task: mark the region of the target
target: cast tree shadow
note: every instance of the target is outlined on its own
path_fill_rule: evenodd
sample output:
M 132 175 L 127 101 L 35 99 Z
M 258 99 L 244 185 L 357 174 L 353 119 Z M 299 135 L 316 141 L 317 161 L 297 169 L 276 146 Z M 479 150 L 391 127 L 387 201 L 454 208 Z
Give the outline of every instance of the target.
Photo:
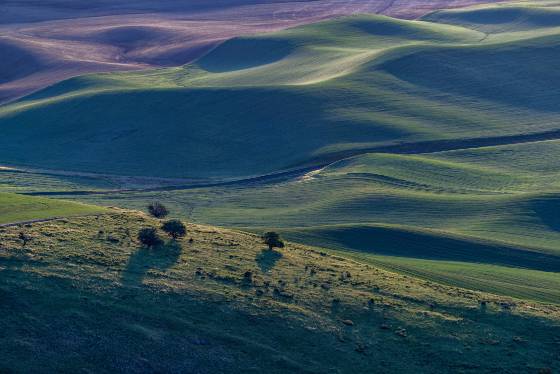
M 277 261 L 282 258 L 282 253 L 272 250 L 268 249 L 263 249 L 261 253 L 257 255 L 256 260 L 259 267 L 263 273 L 266 273 L 273 269 Z
M 141 285 L 145 276 L 148 271 L 153 269 L 161 271 L 165 271 L 178 262 L 182 249 L 180 245 L 175 241 L 171 241 L 167 243 L 153 248 L 141 247 L 131 255 L 121 278 L 121 282 L 123 286 L 136 286 Z

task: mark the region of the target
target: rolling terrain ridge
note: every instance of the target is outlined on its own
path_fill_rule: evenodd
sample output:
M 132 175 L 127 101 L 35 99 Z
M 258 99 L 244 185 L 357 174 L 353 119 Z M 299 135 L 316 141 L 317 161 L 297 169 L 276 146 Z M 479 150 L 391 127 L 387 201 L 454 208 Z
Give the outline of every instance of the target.
M 26 368 L 13 353 L 39 355 L 55 372 L 84 362 L 84 367 L 128 371 L 250 371 L 344 372 L 351 366 L 355 372 L 545 372 L 559 370 L 558 343 L 560 288 L 560 173 L 556 161 L 560 156 L 560 75 L 555 67 L 560 59 L 560 3 L 551 0 L 517 2 L 435 11 L 415 21 L 361 14 L 226 41 L 192 63 L 178 67 L 84 75 L 66 80 L 0 107 L 0 223 L 3 236 L 0 251 L 0 296 L 7 296 L 6 338 L 19 342 L 18 350 L 0 349 L 0 357 L 11 358 L 5 365 Z M 139 212 L 156 200 L 171 208 L 171 217 L 187 220 L 187 237 L 151 250 L 140 246 L 135 235 L 141 227 L 158 227 L 162 223 Z M 69 303 L 72 307 L 61 314 L 74 321 L 67 333 L 50 336 L 59 346 L 79 342 L 66 367 L 55 359 L 56 350 L 38 341 L 43 323 L 58 329 L 63 319 L 54 317 Z M 289 241 L 282 250 L 265 250 L 258 235 L 273 229 Z M 34 317 L 23 332 L 9 326 L 26 307 Z M 119 352 L 119 357 L 92 352 L 91 343 L 100 337 L 107 347 L 98 352 Z M 110 323 L 92 326 L 87 320 L 106 320 Z M 33 239 L 21 246 L 21 232 Z M 54 297 L 47 301 L 41 290 Z
M 384 0 L 298 0 L 294 1 L 274 0 L 173 1 L 131 0 L 120 1 L 108 0 L 75 0 L 13 1 L 2 1 L 2 11 L 0 15 L 0 52 L 4 58 L 0 62 L 0 103 L 8 102 L 67 78 L 92 72 L 125 71 L 166 66 L 176 66 L 195 60 L 223 41 L 235 36 L 278 30 L 314 21 L 363 12 L 386 14 L 402 18 L 416 18 L 434 9 L 445 7 L 459 7 L 480 3 L 480 0 L 424 0 L 406 1 Z
M 557 171 L 550 161 L 557 152 L 556 73 L 552 67 L 557 53 L 556 7 L 508 5 L 436 12 L 424 18 L 434 22 L 397 20 L 378 16 L 357 16 L 339 19 L 261 36 L 238 38 L 225 43 L 196 63 L 182 67 L 136 73 L 93 75 L 66 81 L 0 109 L 5 138 L 1 152 L 5 160 L 37 167 L 56 165 L 75 170 L 179 178 L 174 189 L 172 179 L 159 190 L 157 178 L 146 192 L 134 191 L 143 181 L 108 175 L 96 178 L 94 174 L 56 176 L 56 171 L 40 174 L 5 171 L 15 181 L 4 186 L 7 191 L 53 194 L 104 204 L 141 208 L 150 200 L 162 199 L 176 206 L 179 214 L 196 221 L 255 230 L 276 226 L 293 240 L 367 254 L 371 259 L 380 254 L 387 266 L 397 266 L 397 255 L 410 262 L 410 269 L 424 269 L 434 260 L 459 262 L 447 265 L 449 279 L 455 279 L 460 266 L 481 265 L 498 267 L 507 279 L 512 271 L 536 284 L 557 270 Z M 321 169 L 291 180 L 296 174 L 274 174 L 282 170 L 314 167 Z M 555 283 L 536 298 L 554 301 L 557 296 Z M 492 285 L 492 291 L 517 295 L 508 284 Z M 472 14 L 489 13 L 467 28 L 463 22 Z M 28 178 L 40 175 L 46 185 L 28 188 Z M 476 276 L 465 283 L 487 291 Z M 269 173 L 271 177 L 242 180 L 250 176 Z M 14 139 L 26 139 L 23 146 L 13 147 Z M 489 30 L 484 24 L 503 25 Z M 392 241 L 408 245 L 392 247 Z

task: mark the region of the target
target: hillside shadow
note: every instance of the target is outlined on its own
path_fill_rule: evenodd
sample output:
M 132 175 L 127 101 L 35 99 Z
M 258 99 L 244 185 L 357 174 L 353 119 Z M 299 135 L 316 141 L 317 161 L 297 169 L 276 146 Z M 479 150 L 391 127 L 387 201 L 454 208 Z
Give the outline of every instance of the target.
M 543 223 L 550 229 L 557 232 L 560 232 L 560 217 L 558 214 L 560 207 L 560 197 L 556 196 L 549 196 L 536 199 L 531 202 L 531 207 L 535 213 Z
M 384 320 L 383 304 L 379 305 L 379 311 L 364 310 L 361 302 L 352 303 L 334 318 L 324 317 L 329 323 L 348 318 L 357 323 L 352 329 L 342 326 L 342 333 L 310 328 L 308 320 L 294 320 L 289 314 L 276 314 L 273 309 L 263 308 L 262 318 L 257 318 L 247 310 L 224 300 L 210 303 L 191 293 L 157 292 L 146 289 L 139 290 L 139 297 L 127 301 L 125 314 L 114 294 L 91 287 L 76 287 L 75 280 L 64 277 L 41 276 L 36 272 L 9 269 L 9 278 L 0 289 L 3 318 L 2 330 L 7 341 L 33 341 L 34 345 L 23 345 L 22 357 L 31 357 L 38 350 L 51 352 L 44 366 L 54 372 L 83 367 L 83 362 L 95 357 L 95 367 L 116 371 L 124 365 L 138 372 L 185 372 L 185 354 L 168 354 L 178 352 L 188 352 L 188 368 L 215 369 L 214 372 L 232 372 L 246 363 L 240 349 L 246 349 L 230 342 L 251 338 L 257 350 L 264 344 L 279 344 L 274 351 L 262 350 L 262 363 L 254 372 L 270 372 L 270 363 L 278 359 L 278 351 L 294 350 L 316 360 L 332 355 L 336 361 L 340 358 L 339 344 L 332 344 L 340 335 L 349 347 L 363 341 L 371 349 L 361 358 L 349 349 L 342 354 L 351 356 L 341 364 L 351 365 L 357 358 L 366 360 L 366 370 L 385 360 L 390 365 L 393 358 L 412 353 L 404 358 L 431 373 L 451 362 L 474 368 L 465 372 L 520 372 L 515 368 L 550 367 L 555 374 L 560 366 L 554 341 L 560 333 L 560 326 L 554 323 L 552 317 L 538 317 L 523 313 L 500 312 L 496 303 L 488 303 L 488 312 L 483 314 L 462 304 L 454 305 L 452 300 L 436 307 L 437 312 L 460 318 L 463 323 L 457 323 L 455 318 L 432 318 L 430 328 L 419 327 L 417 318 L 405 318 L 412 314 L 402 315 L 391 311 Z M 223 353 L 240 359 L 215 366 L 216 356 Z M 456 331 L 462 338 L 457 342 L 441 337 L 440 331 Z M 392 337 L 397 326 L 406 329 L 412 337 Z M 383 372 L 402 372 L 402 365 L 398 363 L 391 366 L 384 366 Z M 71 361 L 55 365 L 68 349 L 72 349 Z M 301 372 L 298 367 L 281 367 L 278 372 Z M 496 364 L 505 358 L 515 361 L 502 368 Z M 304 372 L 325 372 L 322 366 Z M 403 300 L 416 311 L 419 304 Z M 388 325 L 392 330 L 379 330 L 381 323 Z M 426 356 L 438 361 L 428 366 Z M 26 328 L 9 328 L 23 322 Z M 88 280 L 88 273 L 81 273 L 80 279 Z M 99 341 L 105 345 L 100 355 Z M 57 313 L 50 312 L 54 308 L 62 309 Z M 227 335 L 218 333 L 227 330 Z
M 121 282 L 123 286 L 136 286 L 141 285 L 148 271 L 153 270 L 165 271 L 178 262 L 182 249 L 177 242 L 171 241 L 163 245 L 153 248 L 141 247 L 131 255 L 121 278 Z
M 457 47 L 435 50 L 427 49 L 385 61 L 378 69 L 387 73 L 402 81 L 415 86 L 419 89 L 425 89 L 429 92 L 439 92 L 449 95 L 467 97 L 473 101 L 492 102 L 510 107 L 556 113 L 559 94 L 554 88 L 560 83 L 560 77 L 549 70 L 551 65 L 560 57 L 560 47 L 539 48 L 537 44 L 528 47 L 518 43 L 498 46 L 490 53 L 484 48 L 471 49 Z M 476 74 L 473 74 L 472 65 L 477 67 Z
M 432 260 L 469 262 L 525 268 L 536 270 L 556 272 L 560 271 L 560 256 L 537 252 L 518 247 L 510 246 L 501 243 L 485 242 L 465 239 L 458 237 L 448 237 L 429 232 L 413 231 L 396 228 L 361 225 L 343 227 L 327 228 L 315 230 L 306 242 L 311 242 L 311 238 L 317 242 L 317 238 L 321 239 L 321 246 L 341 248 L 379 255 Z M 556 227 L 552 214 L 541 214 L 541 218 L 549 217 L 549 226 Z M 546 209 L 552 209 L 549 205 Z
M 282 254 L 274 250 L 269 250 L 268 248 L 262 250 L 260 254 L 257 254 L 256 261 L 260 269 L 264 273 L 266 273 L 273 269 L 278 260 L 282 259 Z
M 248 38 L 235 38 L 224 43 L 207 55 L 200 59 L 197 63 L 202 69 L 212 73 L 222 73 L 259 67 L 277 62 L 288 56 L 294 49 L 294 45 L 286 40 L 267 38 L 268 39 Z

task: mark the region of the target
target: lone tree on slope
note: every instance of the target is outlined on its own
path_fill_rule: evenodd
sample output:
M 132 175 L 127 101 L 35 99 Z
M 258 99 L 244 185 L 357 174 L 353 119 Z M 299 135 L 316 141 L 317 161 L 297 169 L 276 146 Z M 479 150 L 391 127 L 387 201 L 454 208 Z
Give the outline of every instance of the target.
M 166 232 L 173 240 L 177 240 L 180 236 L 181 237 L 185 236 L 186 232 L 186 226 L 179 220 L 169 220 L 164 223 L 162 227 L 162 230 Z
M 263 241 L 269 248 L 270 251 L 274 248 L 282 248 L 284 247 L 284 243 L 277 232 L 266 232 L 262 237 Z
M 154 217 L 159 219 L 164 218 L 169 214 L 169 212 L 167 208 L 162 204 L 158 202 L 153 202 L 148 206 L 148 210 L 150 214 Z
M 19 240 L 21 240 L 22 244 L 22 247 L 24 247 L 26 246 L 28 242 L 32 240 L 32 238 L 23 232 L 20 232 L 18 236 Z
M 163 242 L 157 233 L 157 230 L 154 228 L 144 228 L 139 231 L 138 236 L 138 240 L 144 245 L 148 247 L 152 247 L 157 246 L 162 244 Z

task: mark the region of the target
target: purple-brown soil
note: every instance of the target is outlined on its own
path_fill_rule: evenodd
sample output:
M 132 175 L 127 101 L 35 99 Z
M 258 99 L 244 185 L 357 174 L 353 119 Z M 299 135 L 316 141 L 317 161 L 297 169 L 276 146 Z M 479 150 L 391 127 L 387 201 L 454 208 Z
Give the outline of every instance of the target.
M 402 18 L 413 19 L 435 9 L 459 7 L 496 1 L 488 0 L 304 0 L 290 2 L 279 0 L 128 0 L 5 0 L 0 3 L 0 104 L 7 102 L 66 78 L 86 73 L 142 69 L 153 67 L 180 65 L 194 60 L 224 40 L 235 36 L 272 31 L 329 18 L 357 13 L 377 13 Z

